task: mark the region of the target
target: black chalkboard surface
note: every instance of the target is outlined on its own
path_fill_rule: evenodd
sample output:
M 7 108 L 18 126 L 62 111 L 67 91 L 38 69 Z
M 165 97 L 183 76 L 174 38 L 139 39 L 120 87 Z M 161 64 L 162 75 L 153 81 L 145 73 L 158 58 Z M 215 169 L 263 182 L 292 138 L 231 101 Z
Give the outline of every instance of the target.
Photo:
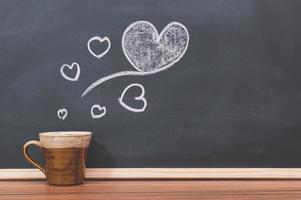
M 89 153 L 88 167 L 284 167 L 301 167 L 301 53 L 301 1 L 295 0 L 147 0 L 70 1 L 62 0 L 27 1 L 4 0 L 0 2 L 0 85 L 1 89 L 0 106 L 0 168 L 21 168 L 32 167 L 23 159 L 22 146 L 27 140 L 38 139 L 38 132 L 61 130 L 93 130 L 93 140 Z M 41 155 L 37 150 L 33 150 L 36 156 Z

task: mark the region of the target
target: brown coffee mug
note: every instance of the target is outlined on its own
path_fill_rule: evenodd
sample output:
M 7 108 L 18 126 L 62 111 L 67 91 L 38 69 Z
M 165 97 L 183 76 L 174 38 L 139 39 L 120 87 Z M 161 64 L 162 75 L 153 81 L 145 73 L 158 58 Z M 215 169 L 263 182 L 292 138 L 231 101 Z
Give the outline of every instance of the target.
M 74 185 L 83 183 L 87 157 L 88 147 L 89 147 L 92 134 L 92 132 L 80 131 L 62 131 L 60 132 L 47 132 L 39 133 L 40 141 L 31 140 L 24 144 L 23 151 L 25 158 L 32 164 L 43 172 L 46 176 L 47 182 L 52 185 Z M 28 148 L 31 144 L 41 148 L 44 156 L 45 162 L 45 167 L 43 167 L 31 158 L 28 153 Z

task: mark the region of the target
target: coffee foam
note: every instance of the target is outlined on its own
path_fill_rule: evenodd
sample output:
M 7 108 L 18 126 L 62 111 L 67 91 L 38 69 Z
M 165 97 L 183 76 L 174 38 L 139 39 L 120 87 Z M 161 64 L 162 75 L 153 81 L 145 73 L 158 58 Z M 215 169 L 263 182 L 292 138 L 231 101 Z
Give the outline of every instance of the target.
M 91 138 L 92 133 L 91 132 L 79 131 L 66 131 L 64 132 L 44 132 L 39 134 L 41 146 L 45 148 L 85 148 L 89 146 Z

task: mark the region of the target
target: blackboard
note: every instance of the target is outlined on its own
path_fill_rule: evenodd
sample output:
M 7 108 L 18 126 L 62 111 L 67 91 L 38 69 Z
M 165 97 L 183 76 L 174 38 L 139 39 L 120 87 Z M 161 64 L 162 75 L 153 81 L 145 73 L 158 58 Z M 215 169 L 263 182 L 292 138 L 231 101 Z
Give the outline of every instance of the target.
M 85 1 L 47 0 L 40 1 L 4 0 L 0 2 L 0 85 L 1 89 L 0 106 L 0 168 L 24 168 L 31 167 L 23 158 L 22 147 L 25 142 L 32 139 L 38 139 L 38 132 L 61 130 L 88 130 L 93 132 L 93 140 L 89 152 L 88 167 L 184 167 L 301 167 L 301 122 L 301 15 L 300 11 L 301 1 L 295 0 L 148 0 Z M 98 85 L 86 95 L 82 97 L 83 92 L 95 81 L 121 71 L 135 71 L 133 75 L 119 76 Z M 155 29 L 164 41 L 153 44 L 149 37 L 156 35 Z M 157 72 L 141 76 L 140 72 L 145 72 L 150 69 Z M 134 98 L 140 95 L 144 88 L 144 101 Z M 169 69 L 158 70 L 163 61 Z M 40 152 L 33 148 L 34 157 L 40 157 Z M 139 47 L 153 49 L 144 52 Z M 93 105 L 95 114 L 93 119 L 91 112 Z M 125 90 L 125 94 L 120 102 L 121 95 Z M 132 86 L 126 92 L 126 86 Z

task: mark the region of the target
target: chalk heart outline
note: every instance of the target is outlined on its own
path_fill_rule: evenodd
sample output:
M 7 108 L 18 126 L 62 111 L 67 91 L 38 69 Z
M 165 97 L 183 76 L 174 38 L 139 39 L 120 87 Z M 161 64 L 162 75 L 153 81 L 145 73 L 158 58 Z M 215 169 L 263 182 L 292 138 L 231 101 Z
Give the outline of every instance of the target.
M 106 108 L 105 106 L 101 106 L 98 104 L 96 104 L 92 106 L 91 109 L 91 115 L 93 119 L 97 119 L 103 117 L 106 113 Z M 95 112 L 97 111 L 98 113 Z
M 136 70 L 152 74 L 168 69 L 181 59 L 185 54 L 189 44 L 189 33 L 186 27 L 182 24 L 178 22 L 171 22 L 163 28 L 160 34 L 158 32 L 155 26 L 151 22 L 140 20 L 142 21 L 137 21 L 129 25 L 125 30 L 122 36 L 122 49 L 127 59 Z M 142 63 L 138 60 L 134 58 L 137 56 L 131 54 L 127 49 L 127 39 L 130 38 L 133 33 L 135 33 L 135 29 L 139 29 L 139 26 L 149 26 L 148 29 L 150 30 L 143 32 L 150 35 L 153 33 L 155 34 L 152 43 L 156 47 L 153 51 L 160 51 L 164 54 L 164 49 L 159 48 L 165 45 L 161 43 L 162 37 L 164 43 L 164 37 L 166 33 L 171 33 L 175 34 L 176 33 L 171 31 L 174 29 L 182 29 L 182 39 L 186 39 L 186 43 L 184 47 L 180 45 L 177 46 L 183 48 L 179 55 L 175 57 L 167 63 L 163 64 L 162 61 L 158 63 L 149 63 L 156 59 L 150 59 L 147 64 L 151 64 L 158 65 L 154 69 L 150 69 L 143 63 L 144 65 L 137 66 L 135 63 Z M 144 39 L 147 37 L 140 37 L 143 39 L 134 39 L 135 41 L 138 40 L 137 45 L 138 46 L 134 46 L 135 52 L 141 55 L 143 53 L 150 53 L 149 48 L 147 52 L 141 51 L 143 47 Z M 129 46 L 133 49 L 133 42 L 131 42 Z M 165 53 L 169 54 L 168 49 Z M 139 31 L 142 32 L 144 31 Z M 168 59 L 168 55 L 167 56 Z
M 103 37 L 97 36 L 93 36 L 95 37 L 90 38 L 87 43 L 87 46 L 89 51 L 92 55 L 98 59 L 102 58 L 105 54 L 107 54 L 111 47 L 111 43 L 109 38 L 106 36 L 102 38 Z M 94 53 L 94 52 L 91 48 L 90 46 L 92 42 L 93 42 L 96 41 L 100 42 L 100 44 L 101 44 L 106 41 L 108 44 L 108 45 L 106 50 L 99 54 Z
M 143 86 L 143 85 L 137 83 L 133 83 L 133 84 L 128 85 L 123 91 L 121 95 L 118 99 L 119 103 L 126 109 L 132 112 L 144 112 L 147 106 L 147 101 L 145 97 L 145 90 Z M 138 101 L 142 101 L 144 104 L 142 108 L 134 108 L 126 104 L 123 100 L 124 96 L 131 87 L 139 87 L 141 90 L 141 94 L 138 96 L 133 98 Z
M 57 115 L 59 119 L 64 120 L 65 120 L 68 114 L 68 113 L 67 109 L 63 108 L 61 110 L 60 108 L 57 112 Z
M 80 67 L 78 63 L 75 62 L 70 65 L 66 64 L 64 64 L 62 65 L 60 69 L 61 74 L 66 80 L 73 81 L 77 81 L 79 79 L 80 75 Z M 64 69 L 73 70 L 75 65 L 76 69 L 76 73 L 74 77 L 71 77 L 66 74 L 65 73 L 64 71 L 66 70 Z

